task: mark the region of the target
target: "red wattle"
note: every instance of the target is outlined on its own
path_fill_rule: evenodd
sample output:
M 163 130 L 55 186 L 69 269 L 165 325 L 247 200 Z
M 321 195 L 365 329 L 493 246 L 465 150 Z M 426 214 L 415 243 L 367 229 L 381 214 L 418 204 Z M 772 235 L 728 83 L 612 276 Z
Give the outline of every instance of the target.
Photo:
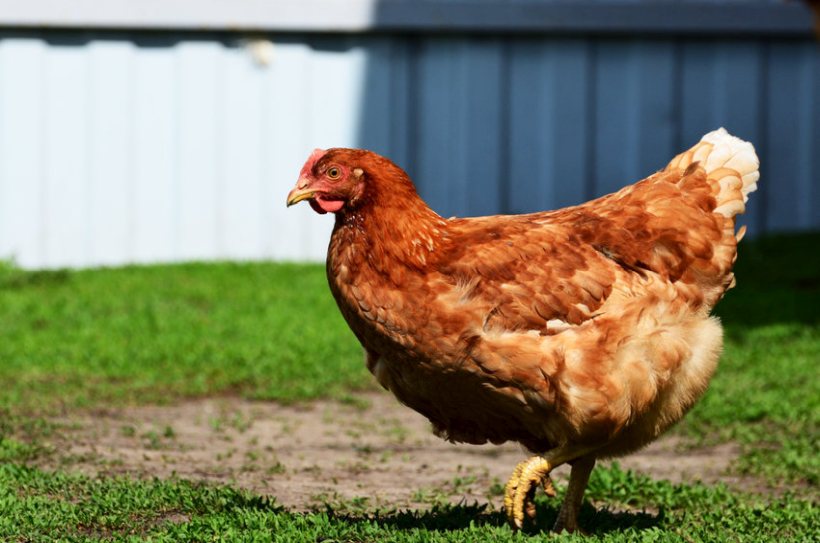
M 344 205 L 344 201 L 340 200 L 328 200 L 318 197 L 315 200 L 316 204 L 320 207 L 323 213 L 332 212 L 336 212 L 340 210 Z M 313 204 L 313 201 L 310 203 Z
M 327 213 L 324 209 L 323 210 L 315 199 L 311 199 L 310 201 L 309 199 L 309 204 L 314 211 L 320 214 L 325 214 Z

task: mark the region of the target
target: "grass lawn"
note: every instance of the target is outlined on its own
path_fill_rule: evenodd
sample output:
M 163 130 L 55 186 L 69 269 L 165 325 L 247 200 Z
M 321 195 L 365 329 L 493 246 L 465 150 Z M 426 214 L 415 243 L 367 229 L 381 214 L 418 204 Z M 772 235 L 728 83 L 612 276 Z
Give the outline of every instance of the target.
M 0 540 L 122 540 L 147 538 L 172 541 L 229 539 L 297 541 L 388 541 L 553 540 L 548 532 L 511 533 L 499 512 L 468 506 L 434 507 L 419 513 L 336 510 L 301 515 L 285 511 L 271 501 L 233 489 L 177 480 L 153 481 L 85 477 L 30 468 L 30 460 L 49 454 L 40 445 L 53 430 L 50 415 L 103 406 L 161 403 L 189 397 L 231 395 L 290 402 L 330 397 L 342 399 L 375 386 L 364 368 L 360 348 L 340 317 L 327 288 L 321 265 L 218 263 L 71 271 L 28 272 L 0 265 L 0 468 Z M 726 328 L 726 350 L 709 392 L 675 431 L 697 443 L 737 442 L 743 450 L 735 472 L 759 478 L 762 494 L 747 494 L 720 486 L 674 485 L 611 468 L 595 470 L 587 498 L 615 506 L 620 513 L 586 506 L 582 523 L 603 541 L 756 541 L 815 540 L 820 537 L 817 486 L 820 481 L 820 370 L 820 235 L 802 235 L 743 242 L 736 270 L 739 285 L 717 306 Z M 556 513 L 557 502 L 541 500 L 539 517 L 546 528 Z

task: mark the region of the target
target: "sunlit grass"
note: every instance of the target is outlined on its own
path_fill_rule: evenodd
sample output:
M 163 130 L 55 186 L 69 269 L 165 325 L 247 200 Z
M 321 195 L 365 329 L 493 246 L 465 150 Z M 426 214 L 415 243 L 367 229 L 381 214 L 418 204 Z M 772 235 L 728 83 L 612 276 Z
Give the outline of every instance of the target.
M 419 513 L 366 511 L 354 517 L 331 510 L 305 515 L 284 512 L 265 499 L 224 487 L 214 488 L 182 481 L 135 481 L 124 479 L 93 479 L 32 469 L 25 466 L 45 453 L 40 441 L 51 432 L 50 413 L 99 406 L 171 402 L 181 398 L 231 394 L 282 402 L 344 396 L 373 386 L 357 342 L 343 322 L 328 291 L 323 266 L 262 263 L 219 263 L 133 267 L 79 271 L 26 272 L 7 265 L 0 266 L 0 469 L 0 540 L 123 540 L 149 538 L 160 541 L 244 540 L 315 541 L 390 541 L 553 540 L 547 533 L 512 534 L 499 513 L 469 506 L 433 508 Z M 739 285 L 717 307 L 726 329 L 726 346 L 718 371 L 707 394 L 675 431 L 701 442 L 736 441 L 743 453 L 734 470 L 763 477 L 763 482 L 780 488 L 777 494 L 756 497 L 719 486 L 674 485 L 609 468 L 595 470 L 587 497 L 620 508 L 612 512 L 585 506 L 582 521 L 603 541 L 760 541 L 811 540 L 820 533 L 816 511 L 820 413 L 820 235 L 803 235 L 744 242 L 736 270 Z M 557 502 L 541 501 L 539 513 L 545 528 L 555 516 Z M 794 487 L 796 494 L 779 494 Z
M 53 474 L 14 465 L 0 465 L 0 537 L 10 540 L 150 541 L 326 541 L 377 542 L 550 541 L 587 540 L 578 535 L 557 536 L 546 531 L 557 515 L 558 500 L 538 499 L 538 515 L 544 528 L 531 528 L 519 534 L 508 529 L 503 513 L 477 505 L 437 505 L 420 512 L 383 511 L 357 514 L 337 513 L 333 508 L 306 514 L 289 513 L 276 506 L 275 501 L 223 486 L 211 486 L 183 481 L 137 481 L 120 478 L 89 478 L 75 475 Z M 820 528 L 815 506 L 806 501 L 784 498 L 767 501 L 748 495 L 730 492 L 724 486 L 675 485 L 624 472 L 616 467 L 595 470 L 588 492 L 589 498 L 617 505 L 618 510 L 584 506 L 580 521 L 591 530 L 591 541 L 625 542 L 636 541 L 810 541 Z
M 362 351 L 336 309 L 320 266 L 261 263 L 251 264 L 217 263 L 51 272 L 0 271 L 0 380 L 8 384 L 0 390 L 0 406 L 8 409 L 88 406 L 104 402 L 113 404 L 159 402 L 184 396 L 200 396 L 229 393 L 276 400 L 298 400 L 343 395 L 349 391 L 372 386 L 362 363 Z

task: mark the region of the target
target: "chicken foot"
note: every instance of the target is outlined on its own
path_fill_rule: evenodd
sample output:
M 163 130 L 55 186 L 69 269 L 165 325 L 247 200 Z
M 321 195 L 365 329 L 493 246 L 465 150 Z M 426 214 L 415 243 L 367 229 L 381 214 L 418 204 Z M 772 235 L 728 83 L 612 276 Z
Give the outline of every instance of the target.
M 555 491 L 549 474 L 555 467 L 578 458 L 578 469 L 573 466 L 568 493 L 555 526 L 556 530 L 564 530 L 571 531 L 577 528 L 577 515 L 589 475 L 594 463 L 594 457 L 591 457 L 591 463 L 585 458 L 580 458 L 593 449 L 579 449 L 572 447 L 562 447 L 548 452 L 543 456 L 535 456 L 518 464 L 515 469 L 505 488 L 505 509 L 508 521 L 514 529 L 522 529 L 525 515 L 534 521 L 535 511 L 533 499 L 537 485 L 542 484 L 548 496 L 555 496 Z
M 541 472 L 539 470 L 545 461 L 541 456 L 535 456 L 521 462 L 517 465 L 505 487 L 505 496 L 504 501 L 509 521 L 515 527 L 520 528 L 520 525 L 516 525 L 510 514 L 513 509 L 517 490 L 519 486 L 528 484 L 528 499 L 524 499 L 524 513 L 531 519 L 535 519 L 535 508 L 532 498 L 538 483 L 542 485 L 546 494 L 551 497 L 557 496 L 548 470 Z M 523 523 L 523 513 L 519 521 Z

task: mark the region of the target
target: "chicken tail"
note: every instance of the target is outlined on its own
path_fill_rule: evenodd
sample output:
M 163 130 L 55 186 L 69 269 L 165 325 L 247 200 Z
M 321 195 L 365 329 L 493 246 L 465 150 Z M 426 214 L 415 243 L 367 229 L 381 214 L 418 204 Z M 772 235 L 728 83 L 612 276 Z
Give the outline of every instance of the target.
M 720 128 L 703 136 L 700 142 L 687 151 L 675 157 L 666 168 L 666 171 L 676 170 L 684 172 L 678 186 L 685 187 L 690 174 L 698 172 L 701 180 L 705 176 L 716 203 L 713 213 L 722 217 L 722 237 L 714 244 L 714 252 L 711 256 L 708 276 L 714 279 L 716 288 L 707 292 L 707 303 L 710 308 L 724 293 L 735 285 L 735 279 L 731 269 L 737 257 L 737 243 L 743 238 L 746 228 L 742 227 L 735 233 L 736 215 L 744 213 L 749 194 L 757 189 L 757 182 L 759 178 L 759 161 L 752 144 L 729 134 L 724 128 Z
M 724 128 L 720 128 L 703 136 L 700 142 L 688 150 L 676 156 L 665 169 L 666 171 L 678 169 L 684 170 L 696 163 L 703 167 L 714 188 L 717 206 L 714 212 L 729 218 L 744 213 L 748 195 L 756 190 L 759 177 L 759 161 L 752 144 L 729 134 Z M 738 238 L 742 237 L 742 232 L 738 232 Z

